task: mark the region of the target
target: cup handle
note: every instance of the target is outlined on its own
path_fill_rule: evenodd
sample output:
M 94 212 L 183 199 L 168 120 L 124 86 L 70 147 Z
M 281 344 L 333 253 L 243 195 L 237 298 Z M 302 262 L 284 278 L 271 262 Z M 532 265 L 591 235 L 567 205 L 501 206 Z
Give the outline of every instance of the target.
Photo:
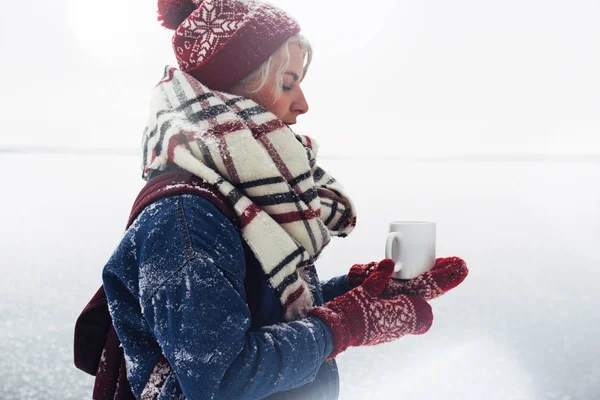
M 388 235 L 386 243 L 386 247 L 385 256 L 387 258 L 392 258 L 392 254 L 393 244 L 396 239 L 399 243 L 400 242 L 401 236 L 399 232 L 390 232 Z M 402 266 L 401 262 L 397 261 L 396 262 L 394 271 L 397 272 L 401 270 Z

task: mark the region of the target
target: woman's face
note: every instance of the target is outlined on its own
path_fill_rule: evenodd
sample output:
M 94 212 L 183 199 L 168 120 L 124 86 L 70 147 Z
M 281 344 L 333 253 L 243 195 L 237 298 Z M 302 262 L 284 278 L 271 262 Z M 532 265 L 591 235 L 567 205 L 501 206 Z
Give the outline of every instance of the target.
M 284 74 L 282 85 L 283 92 L 279 99 L 273 100 L 276 82 L 275 79 L 270 79 L 264 87 L 260 91 L 248 95 L 248 97 L 272 113 L 285 123 L 289 125 L 295 124 L 298 115 L 306 113 L 309 107 L 300 86 L 303 76 L 303 56 L 300 46 L 296 44 L 290 44 L 288 47 L 290 54 L 290 63 Z

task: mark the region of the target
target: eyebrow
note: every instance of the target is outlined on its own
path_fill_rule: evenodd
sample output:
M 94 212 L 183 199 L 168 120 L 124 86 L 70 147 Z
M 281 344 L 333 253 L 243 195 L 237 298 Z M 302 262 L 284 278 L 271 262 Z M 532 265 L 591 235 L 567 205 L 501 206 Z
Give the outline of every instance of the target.
M 299 80 L 299 76 L 296 73 L 288 71 L 284 73 L 287 75 L 291 75 L 293 77 L 294 81 L 298 81 Z

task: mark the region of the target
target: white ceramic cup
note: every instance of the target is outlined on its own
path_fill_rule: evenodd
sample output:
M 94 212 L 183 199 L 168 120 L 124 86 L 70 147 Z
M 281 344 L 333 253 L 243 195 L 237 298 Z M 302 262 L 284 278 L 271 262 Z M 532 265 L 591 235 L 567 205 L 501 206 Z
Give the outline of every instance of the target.
M 435 250 L 436 246 L 436 227 L 435 223 L 422 221 L 399 221 L 390 223 L 389 233 L 386 242 L 385 257 L 393 259 L 396 263 L 395 269 L 392 277 L 399 279 L 411 279 L 433 268 L 435 264 L 436 254 Z

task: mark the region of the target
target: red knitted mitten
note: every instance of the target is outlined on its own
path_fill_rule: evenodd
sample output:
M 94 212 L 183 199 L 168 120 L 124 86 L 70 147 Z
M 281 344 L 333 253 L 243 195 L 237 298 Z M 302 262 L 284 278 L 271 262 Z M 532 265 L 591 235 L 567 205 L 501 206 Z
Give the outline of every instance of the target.
M 361 285 L 336 298 L 322 306 L 311 309 L 309 314 L 322 320 L 331 330 L 334 340 L 334 348 L 329 358 L 333 358 L 350 346 L 373 345 L 391 341 L 407 334 L 422 334 L 428 331 L 433 321 L 433 315 L 430 305 L 424 300 L 418 297 L 402 295 L 387 299 L 378 298 L 391 279 L 395 263 L 390 259 L 383 259 L 373 270 Z
M 437 258 L 434 267 L 430 270 L 412 279 L 408 280 L 392 279 L 380 295 L 381 298 L 390 298 L 402 294 L 421 297 L 426 300 L 431 300 L 440 296 L 458 285 L 465 279 L 468 274 L 468 270 L 465 262 L 461 259 L 457 257 Z M 352 267 L 348 275 L 348 281 L 350 288 L 357 287 L 371 274 L 376 263 L 372 262 L 367 264 L 357 264 Z
M 352 266 L 347 276 L 349 288 L 352 289 L 361 285 L 365 280 L 372 272 L 378 263 L 373 261 L 366 264 L 356 264 Z

